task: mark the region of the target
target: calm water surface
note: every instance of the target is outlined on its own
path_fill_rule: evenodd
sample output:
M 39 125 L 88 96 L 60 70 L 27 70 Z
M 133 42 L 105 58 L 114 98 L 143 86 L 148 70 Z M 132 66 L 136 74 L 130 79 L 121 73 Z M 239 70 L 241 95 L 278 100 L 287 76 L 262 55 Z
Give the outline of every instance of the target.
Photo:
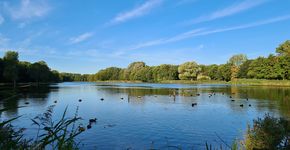
M 218 146 L 222 143 L 220 137 L 230 146 L 234 139 L 242 139 L 248 123 L 251 124 L 253 119 L 264 116 L 265 113 L 290 118 L 290 88 L 282 87 L 246 86 L 233 86 L 217 84 L 212 85 L 168 84 L 148 84 L 110 83 L 86 83 L 72 82 L 68 83 L 53 84 L 47 87 L 43 87 L 36 89 L 22 89 L 20 95 L 8 101 L 0 101 L 0 108 L 15 108 L 1 114 L 1 120 L 17 116 L 24 115 L 20 118 L 12 123 L 17 127 L 26 127 L 25 136 L 33 139 L 37 128 L 31 125 L 32 123 L 30 119 L 43 112 L 57 100 L 54 110 L 54 118 L 57 119 L 61 116 L 66 106 L 68 106 L 68 115 L 73 117 L 78 106 L 78 115 L 83 118 L 82 123 L 87 126 L 88 119 L 98 117 L 98 122 L 90 129 L 82 133 L 77 139 L 81 142 L 80 149 L 148 149 L 152 146 L 159 149 L 165 148 L 167 146 L 179 146 L 185 149 L 205 149 L 205 142 Z M 27 107 L 15 109 L 17 106 L 27 106 Z M 176 97 L 171 96 L 174 92 L 172 91 L 176 91 Z M 215 95 L 209 97 L 209 93 L 215 93 Z M 193 108 L 192 103 L 198 103 Z M 239 107 L 242 103 L 245 107 Z M 82 98 L 82 102 L 77 101 Z M 103 101 L 99 100 L 104 97 Z M 26 105 L 25 102 L 30 102 Z

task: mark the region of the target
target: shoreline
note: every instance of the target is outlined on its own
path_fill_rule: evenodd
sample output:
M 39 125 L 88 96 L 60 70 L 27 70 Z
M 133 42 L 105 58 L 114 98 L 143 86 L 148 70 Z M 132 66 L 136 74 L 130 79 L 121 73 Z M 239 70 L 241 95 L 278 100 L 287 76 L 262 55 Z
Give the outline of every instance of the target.
M 257 79 L 234 79 L 236 80 L 226 82 L 228 81 L 212 80 L 205 80 L 199 81 L 193 80 L 195 81 L 185 80 L 166 80 L 158 82 L 149 82 L 135 81 L 117 80 L 97 81 L 65 81 L 68 82 L 82 82 L 101 83 L 145 83 L 149 83 L 168 84 L 220 84 L 235 85 L 239 85 L 258 86 L 267 86 L 286 87 L 290 87 L 290 80 L 275 80 Z M 33 82 L 29 82 L 27 83 L 17 83 L 17 87 L 30 86 L 37 86 L 37 83 Z M 0 86 L 8 86 L 13 85 L 12 83 L 0 83 Z M 38 83 L 38 85 L 45 85 L 52 84 L 56 84 L 57 82 L 52 82 L 50 83 Z M 58 82 L 60 83 L 62 83 L 63 82 Z

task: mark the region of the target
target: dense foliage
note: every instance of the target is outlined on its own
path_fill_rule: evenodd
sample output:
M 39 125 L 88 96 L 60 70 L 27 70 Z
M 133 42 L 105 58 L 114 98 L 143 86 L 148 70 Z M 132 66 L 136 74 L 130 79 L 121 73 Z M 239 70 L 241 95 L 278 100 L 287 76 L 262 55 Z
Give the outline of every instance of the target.
M 290 68 L 290 41 L 288 40 L 276 48 L 276 55 L 271 54 L 267 57 L 259 57 L 255 59 L 248 59 L 246 55 L 240 54 L 235 55 L 230 58 L 227 63 L 218 65 L 217 64 L 209 65 L 205 65 L 199 64 L 193 61 L 184 63 L 180 65 L 163 64 L 158 66 L 149 66 L 142 62 L 133 62 L 126 68 L 111 67 L 101 70 L 95 74 L 88 74 L 60 73 L 57 71 L 50 69 L 44 61 L 32 63 L 18 60 L 18 52 L 8 51 L 2 59 L 0 57 L 0 82 L 8 82 L 12 83 L 21 82 L 51 82 L 74 81 L 110 81 L 115 80 L 130 81 L 159 82 L 169 80 L 217 80 L 228 81 L 238 79 L 260 79 L 289 80 L 290 78 L 289 72 Z
M 44 83 L 50 82 L 71 81 L 86 81 L 88 75 L 75 74 L 69 73 L 59 73 L 59 72 L 55 70 L 51 70 L 48 66 L 45 61 L 40 61 L 32 63 L 24 61 L 19 61 L 18 58 L 19 57 L 17 52 L 11 51 L 7 51 L 2 59 L 1 57 L 0 60 L 0 82 L 14 83 L 14 87 L 16 84 L 16 82 L 25 83 L 29 82 Z
M 263 119 L 261 118 L 256 119 L 258 120 L 254 120 L 253 128 L 248 127 L 247 133 L 246 134 L 245 139 L 243 142 L 244 147 L 248 150 L 257 149 L 274 149 L 290 149 L 290 129 L 289 122 L 286 120 L 282 118 L 276 118 L 267 114 Z
M 148 66 L 143 62 L 135 62 L 131 63 L 128 67 L 123 69 L 121 68 L 112 67 L 101 70 L 97 73 L 88 77 L 88 81 L 93 81 L 118 80 L 135 81 L 137 80 L 145 82 L 158 82 L 166 80 L 220 80 L 227 81 L 234 80 L 238 78 L 261 79 L 289 80 L 290 78 L 289 72 L 290 68 L 290 41 L 288 40 L 276 48 L 277 55 L 270 54 L 268 57 L 259 57 L 255 59 L 248 59 L 246 55 L 242 54 L 238 54 L 233 56 L 229 59 L 227 63 L 218 65 L 217 64 L 209 65 L 204 65 L 198 64 L 193 61 L 184 63 L 180 65 L 175 65 L 163 64 L 159 66 Z

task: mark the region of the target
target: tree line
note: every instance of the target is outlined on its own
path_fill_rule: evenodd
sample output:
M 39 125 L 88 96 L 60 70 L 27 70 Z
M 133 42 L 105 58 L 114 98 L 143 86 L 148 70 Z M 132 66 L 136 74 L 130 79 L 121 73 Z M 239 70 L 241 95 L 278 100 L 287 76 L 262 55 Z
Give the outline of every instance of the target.
M 215 80 L 230 81 L 238 78 L 255 79 L 265 79 L 286 80 L 290 79 L 289 71 L 290 69 L 290 40 L 288 40 L 276 47 L 276 54 L 271 54 L 267 57 L 259 57 L 255 59 L 248 59 L 246 55 L 242 54 L 233 55 L 225 64 L 216 65 L 218 64 L 206 65 L 199 64 L 193 61 L 184 63 L 179 65 L 164 64 L 157 66 L 149 66 L 142 62 L 133 62 L 126 68 L 110 67 L 99 71 L 95 74 L 88 74 L 60 73 L 55 70 L 51 70 L 44 61 L 40 61 L 32 63 L 18 60 L 18 53 L 13 51 L 7 51 L 2 59 L 0 57 L 0 82 L 10 82 L 16 84 L 16 82 L 52 82 L 75 81 L 108 81 L 113 80 L 132 81 L 155 82 L 159 82 L 167 80 Z
M 276 54 L 271 54 L 267 57 L 259 57 L 255 59 L 248 59 L 246 55 L 242 54 L 238 54 L 233 56 L 224 64 L 217 65 L 217 64 L 210 65 L 206 65 L 198 64 L 193 61 L 184 63 L 180 65 L 176 65 L 164 64 L 157 66 L 148 66 L 143 62 L 133 62 L 126 68 L 111 67 L 101 70 L 95 74 L 87 76 L 87 81 L 97 81 L 116 80 L 120 80 L 135 81 L 137 80 L 145 82 L 158 82 L 166 80 L 218 80 L 229 81 L 239 78 L 262 79 L 290 80 L 289 70 L 290 72 L 290 40 L 287 40 L 276 48 Z
M 7 51 L 3 57 L 4 58 L 0 58 L 0 83 L 12 83 L 15 87 L 17 82 L 22 83 L 34 82 L 37 83 L 59 82 L 66 81 L 86 81 L 86 77 L 84 80 L 85 75 L 68 73 L 59 73 L 59 72 L 55 70 L 51 70 L 48 66 L 45 61 L 40 61 L 32 63 L 25 61 L 19 61 L 19 56 L 18 52 L 12 51 Z

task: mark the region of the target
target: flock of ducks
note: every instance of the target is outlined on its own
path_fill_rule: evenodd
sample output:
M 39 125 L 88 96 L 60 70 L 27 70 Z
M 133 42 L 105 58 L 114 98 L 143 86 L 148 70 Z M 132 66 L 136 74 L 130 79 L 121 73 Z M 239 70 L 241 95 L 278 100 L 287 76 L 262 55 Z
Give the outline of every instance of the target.
M 92 118 L 94 119 L 89 119 L 89 122 L 87 126 L 87 129 L 91 129 L 93 124 L 96 124 L 97 120 L 97 118 Z M 83 125 L 79 125 L 78 128 L 80 132 L 87 130 L 86 129 Z
M 208 94 L 209 96 L 210 99 L 213 95 L 216 95 L 216 93 L 212 92 L 214 93 L 210 93 Z M 176 95 L 175 90 L 173 94 L 174 95 L 169 95 L 170 97 L 173 96 L 175 101 Z M 235 101 L 231 95 L 228 97 L 230 98 L 232 102 L 236 102 Z M 96 117 L 94 121 L 94 119 L 90 119 L 89 123 L 90 122 L 96 122 Z M 196 101 L 195 103 L 192 103 L 191 106 L 193 107 L 197 105 Z M 141 96 L 137 96 L 138 100 L 139 99 L 143 98 Z M 244 104 L 241 104 L 238 106 L 243 107 L 244 107 Z M 202 94 L 197 93 L 196 96 L 200 96 Z M 91 124 L 90 124 L 86 127 L 91 128 Z M 104 101 L 104 98 L 100 98 L 101 101 Z M 82 102 L 82 99 L 77 100 L 80 102 Z M 28 103 L 30 102 L 25 102 L 26 105 L 30 104 Z M 125 98 L 121 97 L 120 99 L 122 100 Z M 57 103 L 57 100 L 55 100 L 54 103 Z M 251 104 L 248 104 L 249 107 L 251 107 Z M 128 102 L 130 98 L 128 95 Z M 248 98 L 245 99 L 248 101 Z M 189 96 L 193 96 L 192 94 Z M 153 97 L 157 97 L 156 95 Z M 221 94 L 224 95 L 224 93 Z M 236 93 L 231 93 L 234 94 Z
M 87 129 L 91 129 L 93 124 L 95 124 L 97 122 L 97 118 L 92 118 L 91 120 L 90 118 L 87 126 Z M 81 132 L 86 130 L 86 128 L 82 125 L 81 124 L 78 128 L 79 131 Z M 174 95 L 169 95 L 170 97 L 173 96 L 175 101 L 176 95 L 175 90 L 173 94 Z M 214 95 L 216 95 L 216 93 L 209 93 L 208 96 L 209 94 L 209 98 L 210 98 Z M 192 107 L 197 106 L 197 102 L 195 102 L 191 104 Z M 235 101 L 232 96 L 229 96 L 229 98 L 230 98 L 232 102 L 236 102 Z M 138 100 L 139 99 L 143 98 L 141 96 L 137 96 Z M 243 107 L 244 107 L 244 104 L 241 104 L 238 106 Z M 200 96 L 202 94 L 197 93 L 196 96 Z M 104 98 L 100 98 L 101 101 L 104 101 Z M 82 102 L 82 99 L 80 99 L 77 101 Z M 25 102 L 26 105 L 30 104 L 28 103 L 30 102 Z M 119 99 L 123 100 L 124 98 L 122 97 Z M 54 103 L 57 103 L 57 100 L 55 100 Z M 251 107 L 251 104 L 248 104 L 249 107 Z M 128 95 L 128 102 L 130 98 Z M 245 99 L 248 101 L 248 98 Z M 153 97 L 157 97 L 156 95 Z M 224 95 L 224 93 L 221 94 Z M 231 94 L 236 94 L 234 93 L 233 93 Z M 191 96 L 193 96 L 192 94 Z

